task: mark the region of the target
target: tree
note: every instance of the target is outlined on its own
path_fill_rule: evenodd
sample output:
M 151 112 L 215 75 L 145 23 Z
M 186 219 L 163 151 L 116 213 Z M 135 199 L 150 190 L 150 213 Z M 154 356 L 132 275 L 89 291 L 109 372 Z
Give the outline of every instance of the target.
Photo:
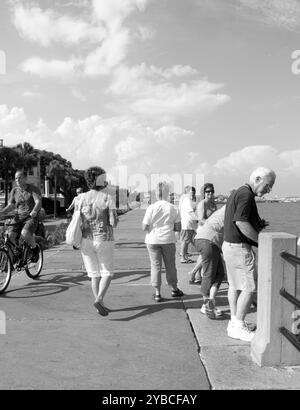
M 23 168 L 27 170 L 31 170 L 32 168 L 38 164 L 38 153 L 36 149 L 29 143 L 27 142 L 22 143 L 24 144 L 19 144 L 12 148 L 14 150 L 18 153 L 19 157 L 17 164 L 16 164 L 18 168 Z
M 64 179 L 65 175 L 65 169 L 63 165 L 60 161 L 56 160 L 52 160 L 50 163 L 49 170 L 49 176 L 54 182 L 54 219 L 56 216 L 56 208 L 57 192 L 58 180 L 60 185 L 62 185 L 62 180 Z

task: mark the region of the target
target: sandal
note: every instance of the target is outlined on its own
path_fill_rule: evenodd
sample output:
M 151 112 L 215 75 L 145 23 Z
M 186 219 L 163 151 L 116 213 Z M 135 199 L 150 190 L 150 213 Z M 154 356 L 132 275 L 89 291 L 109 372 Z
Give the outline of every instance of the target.
M 105 308 L 101 303 L 96 301 L 94 304 L 94 307 L 97 309 L 98 313 L 102 316 L 106 316 L 108 315 L 108 311 Z
M 187 260 L 180 261 L 180 263 L 184 263 L 184 264 L 188 263 L 192 263 L 196 262 L 190 259 L 185 259 Z
M 156 295 L 158 294 L 153 294 L 152 297 L 156 302 L 161 302 L 162 300 L 162 298 L 160 294 Z
M 172 297 L 180 297 L 184 296 L 184 294 L 178 287 L 176 290 L 172 290 L 172 294 L 171 292 Z

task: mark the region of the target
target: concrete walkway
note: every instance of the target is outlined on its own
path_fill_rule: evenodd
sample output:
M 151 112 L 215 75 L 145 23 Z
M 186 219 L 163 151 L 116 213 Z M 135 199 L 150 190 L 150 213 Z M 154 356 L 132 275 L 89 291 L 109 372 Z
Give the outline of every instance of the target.
M 249 344 L 227 338 L 226 331 L 228 320 L 227 285 L 223 284 L 217 301 L 225 312 L 224 319 L 212 321 L 200 313 L 201 299 L 198 286 L 189 285 L 187 273 L 192 266 L 177 263 L 180 288 L 186 293 L 180 300 L 171 298 L 169 288 L 164 284 L 162 288 L 163 302 L 157 304 L 151 299 L 152 289 L 149 283 L 150 276 L 148 255 L 144 242 L 144 234 L 140 228 L 144 210 L 135 210 L 121 217 L 119 226 L 115 232 L 116 240 L 115 263 L 116 272 L 105 301 L 110 310 L 109 316 L 104 318 L 98 315 L 94 309 L 90 283 L 82 267 L 81 254 L 64 244 L 46 251 L 44 269 L 39 281 L 32 281 L 23 273 L 14 276 L 6 294 L 0 297 L 0 308 L 6 315 L 6 335 L 0 335 L 0 356 L 1 370 L 0 389 L 47 389 L 154 390 L 263 389 L 300 389 L 300 368 L 260 368 L 251 361 Z M 255 322 L 255 311 L 248 316 Z

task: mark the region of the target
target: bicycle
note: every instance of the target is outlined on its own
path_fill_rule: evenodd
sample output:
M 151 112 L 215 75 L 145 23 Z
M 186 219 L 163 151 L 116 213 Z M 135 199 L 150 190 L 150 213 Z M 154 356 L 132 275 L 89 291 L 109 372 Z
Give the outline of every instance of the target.
M 37 279 L 42 270 L 43 264 L 43 251 L 41 246 L 37 241 L 38 252 L 33 252 L 32 248 L 24 241 L 21 246 L 14 243 L 10 239 L 6 231 L 4 238 L 0 243 L 0 294 L 6 290 L 10 282 L 13 271 L 20 271 L 24 270 L 28 277 L 32 279 Z M 13 226 L 18 224 L 21 222 L 16 222 L 12 223 L 5 223 L 6 226 Z M 3 219 L 11 218 L 11 216 L 7 216 Z

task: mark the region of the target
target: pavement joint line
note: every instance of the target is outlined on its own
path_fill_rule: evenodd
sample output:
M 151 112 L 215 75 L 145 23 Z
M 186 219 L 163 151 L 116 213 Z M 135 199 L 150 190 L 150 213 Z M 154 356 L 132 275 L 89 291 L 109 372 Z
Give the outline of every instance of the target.
M 197 348 L 199 359 L 203 366 L 206 376 L 209 386 L 209 390 L 213 390 L 213 386 L 211 381 L 210 380 L 209 376 L 208 367 L 206 363 L 205 362 L 204 358 L 201 353 L 203 346 L 201 346 L 199 340 L 198 341 L 197 335 L 190 317 L 188 310 L 190 309 L 186 308 L 184 299 L 181 300 L 181 301 L 186 314 L 186 318 L 189 323 Z

